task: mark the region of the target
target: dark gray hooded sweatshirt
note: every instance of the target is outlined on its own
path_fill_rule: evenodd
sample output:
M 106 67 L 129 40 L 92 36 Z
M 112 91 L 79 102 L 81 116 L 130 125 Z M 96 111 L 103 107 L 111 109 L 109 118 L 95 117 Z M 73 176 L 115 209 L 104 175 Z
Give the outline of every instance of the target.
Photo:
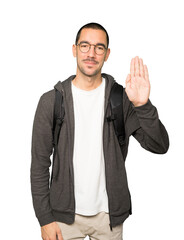
M 74 133 L 75 124 L 72 93 L 71 88 L 71 82 L 75 77 L 74 75 L 62 82 L 58 82 L 54 87 L 63 93 L 63 102 L 65 110 L 65 116 L 58 142 L 59 162 L 54 160 L 57 158 L 56 154 L 53 159 L 54 163 L 52 168 L 53 174 L 53 178 L 50 185 L 50 176 L 51 156 L 53 153 L 53 138 L 52 133 L 55 93 L 54 89 L 43 94 L 40 99 L 37 108 L 34 120 L 32 138 L 32 151 L 31 174 L 31 187 L 34 207 L 36 215 L 41 226 L 48 224 L 54 221 L 59 221 L 68 224 L 72 224 L 75 219 L 74 172 L 73 167 Z M 105 79 L 105 94 L 103 136 L 103 142 L 106 182 L 106 188 L 108 197 L 110 225 L 111 229 L 116 226 L 124 222 L 126 218 L 132 213 L 131 204 L 131 198 L 128 186 L 126 171 L 125 166 L 125 161 L 128 149 L 129 139 L 131 135 L 139 142 L 142 147 L 151 152 L 161 154 L 166 153 L 169 147 L 169 140 L 167 132 L 164 126 L 159 119 L 157 110 L 149 100 L 145 105 L 135 108 L 128 98 L 124 88 L 123 106 L 126 137 L 124 147 L 124 154 L 122 154 L 114 129 L 112 122 L 107 121 L 107 117 L 111 116 L 111 108 L 108 100 L 112 86 L 115 81 L 113 77 L 106 74 L 101 74 Z M 55 179 L 56 171 L 58 176 Z

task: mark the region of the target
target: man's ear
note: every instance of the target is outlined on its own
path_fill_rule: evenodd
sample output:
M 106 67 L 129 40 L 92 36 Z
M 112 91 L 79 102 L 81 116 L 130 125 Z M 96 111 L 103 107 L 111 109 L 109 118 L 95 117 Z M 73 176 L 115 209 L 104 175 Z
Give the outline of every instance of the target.
M 76 57 L 76 47 L 77 47 L 74 43 L 72 47 L 73 56 Z
M 105 60 L 106 62 L 110 54 L 110 48 L 108 48 L 106 54 L 104 62 Z

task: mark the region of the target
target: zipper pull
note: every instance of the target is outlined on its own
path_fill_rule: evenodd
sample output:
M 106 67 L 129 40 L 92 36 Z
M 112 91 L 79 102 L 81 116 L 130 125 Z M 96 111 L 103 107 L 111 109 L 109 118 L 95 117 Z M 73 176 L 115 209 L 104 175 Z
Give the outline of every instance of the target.
M 109 225 L 112 232 L 112 227 L 111 223 Z

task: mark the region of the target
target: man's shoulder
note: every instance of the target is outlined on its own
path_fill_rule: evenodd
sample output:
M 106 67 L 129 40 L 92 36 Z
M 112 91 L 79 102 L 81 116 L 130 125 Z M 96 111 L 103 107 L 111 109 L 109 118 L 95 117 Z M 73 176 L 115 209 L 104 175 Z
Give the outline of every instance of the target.
M 51 90 L 50 90 L 42 94 L 40 98 L 38 106 L 39 106 L 47 111 L 53 111 L 55 99 L 55 90 L 53 89 Z
M 55 98 L 55 92 L 54 87 L 53 89 L 48 91 L 44 93 L 43 93 L 41 97 L 42 101 L 46 101 L 51 100 Z
M 50 101 L 53 102 L 55 98 L 55 89 L 59 90 L 61 93 L 63 88 L 66 89 L 68 88 L 71 81 L 75 76 L 76 75 L 72 75 L 66 79 L 62 80 L 63 81 L 59 80 L 53 87 L 54 88 L 46 92 L 41 95 L 41 100 L 45 102 L 46 100 L 46 102 Z

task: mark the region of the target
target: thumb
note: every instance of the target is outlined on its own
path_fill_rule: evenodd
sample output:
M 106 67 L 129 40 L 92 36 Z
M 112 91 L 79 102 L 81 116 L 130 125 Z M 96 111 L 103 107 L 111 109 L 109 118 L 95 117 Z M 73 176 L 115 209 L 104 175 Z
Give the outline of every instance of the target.
M 131 83 L 131 76 L 132 75 L 128 74 L 125 82 L 126 84 L 125 88 L 125 92 L 127 92 L 127 89 L 130 89 Z
M 128 74 L 126 79 L 126 83 L 125 81 L 126 85 L 130 84 L 131 79 L 131 75 L 129 74 Z

